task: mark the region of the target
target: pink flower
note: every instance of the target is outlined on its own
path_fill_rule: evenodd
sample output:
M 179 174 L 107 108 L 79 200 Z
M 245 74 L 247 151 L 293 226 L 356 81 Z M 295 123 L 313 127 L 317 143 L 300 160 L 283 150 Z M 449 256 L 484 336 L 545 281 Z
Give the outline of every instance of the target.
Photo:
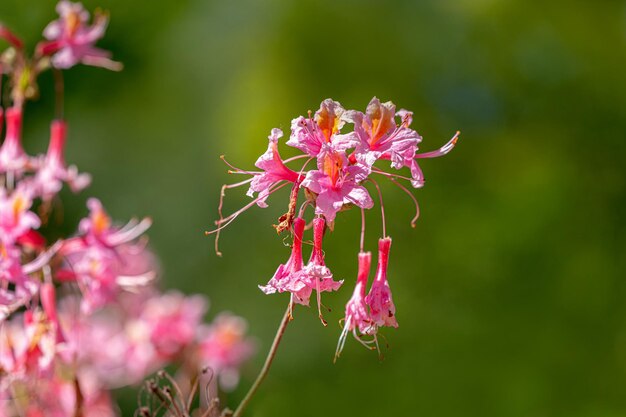
M 152 223 L 148 218 L 140 222 L 132 221 L 122 228 L 112 227 L 112 221 L 97 199 L 90 199 L 87 203 L 90 209 L 90 216 L 80 221 L 79 229 L 83 236 L 65 240 L 61 252 L 66 261 L 67 267 L 57 272 L 57 279 L 68 281 L 75 281 L 79 283 L 84 296 L 82 308 L 84 312 L 89 312 L 114 300 L 121 289 L 133 289 L 148 284 L 156 278 L 155 261 L 143 243 L 130 243 L 143 233 Z
M 32 190 L 21 182 L 16 189 L 7 196 L 5 188 L 0 188 L 0 241 L 8 245 L 12 245 L 17 241 L 19 237 L 25 234 L 32 229 L 38 228 L 41 222 L 39 218 L 36 214 L 29 210 L 32 204 Z
M 283 136 L 283 132 L 279 129 L 274 128 L 271 132 L 270 136 L 268 136 L 269 142 L 267 151 L 257 159 L 255 165 L 264 172 L 254 175 L 249 189 L 246 195 L 253 197 L 255 192 L 260 193 L 256 204 L 261 207 L 267 207 L 266 200 L 270 193 L 271 187 L 281 181 L 297 182 L 299 175 L 287 167 L 286 167 L 280 156 L 278 149 L 278 139 Z
M 356 332 L 357 328 L 361 334 L 375 335 L 377 328 L 373 323 L 368 310 L 368 307 L 365 301 L 367 284 L 371 263 L 371 252 L 360 252 L 358 256 L 358 272 L 356 285 L 352 296 L 346 305 L 345 309 L 344 326 L 338 342 L 335 358 L 338 358 L 345 344 L 347 333 L 352 332 L 355 338 L 361 342 L 365 343 Z
M 352 133 L 341 135 L 338 134 L 345 123 L 343 116 L 345 111 L 341 104 L 330 99 L 326 99 L 321 103 L 320 108 L 315 114 L 314 119 L 309 118 L 305 118 L 301 116 L 292 120 L 291 127 L 291 135 L 287 145 L 297 148 L 311 156 L 317 156 L 320 152 L 324 144 L 331 143 L 336 150 L 344 151 L 355 146 L 359 143 L 359 139 Z
M 151 221 L 148 217 L 139 222 L 132 220 L 122 228 L 113 227 L 111 219 L 106 212 L 98 199 L 92 198 L 87 201 L 87 205 L 90 211 L 89 217 L 80 221 L 79 226 L 79 231 L 85 235 L 84 238 L 89 242 L 97 242 L 105 246 L 112 247 L 127 243 L 141 236 L 151 225 Z
M 376 326 L 385 326 L 398 327 L 395 315 L 395 306 L 393 302 L 387 278 L 387 271 L 391 238 L 387 237 L 379 240 L 378 262 L 376 275 L 369 293 L 365 299 L 366 304 L 370 307 L 370 311 L 371 319 Z
M 317 218 L 313 220 L 314 240 L 314 247 L 308 263 L 303 269 L 295 274 L 297 278 L 295 281 L 303 283 L 311 289 L 316 291 L 317 295 L 318 310 L 320 319 L 325 326 L 326 323 L 322 316 L 321 309 L 321 301 L 320 297 L 321 292 L 329 292 L 338 290 L 344 281 L 333 281 L 333 275 L 329 269 L 325 264 L 324 259 L 324 254 L 322 248 L 322 242 L 326 224 L 324 218 Z M 308 298 L 301 303 L 308 305 Z
M 10 245 L 6 245 L 0 241 L 0 323 L 12 313 L 22 306 L 26 305 L 39 290 L 40 286 L 40 281 L 32 278 L 30 274 L 40 270 L 49 263 L 50 259 L 54 256 L 60 247 L 59 243 L 54 245 L 29 262 L 22 264 L 22 252 L 18 247 Z M 12 289 L 8 286 L 12 283 Z
M 395 105 L 391 102 L 381 103 L 375 96 L 369 103 L 365 114 L 353 110 L 348 116 L 355 127 L 355 132 L 359 137 L 361 142 L 355 153 L 357 160 L 371 167 L 379 159 L 387 159 L 392 161 L 391 166 L 396 169 L 413 165 L 418 143 L 422 140 L 420 135 L 409 127 L 412 121 L 412 113 L 405 110 L 395 111 Z M 395 121 L 396 116 L 401 117 L 402 123 L 398 126 Z M 412 184 L 417 185 L 417 180 L 414 176 Z
M 187 297 L 177 292 L 171 292 L 155 297 L 149 298 L 145 304 L 140 319 L 147 324 L 151 342 L 156 350 L 157 354 L 164 360 L 171 360 L 194 341 L 197 329 L 207 309 L 207 301 L 202 295 Z
M 293 221 L 293 236 L 294 240 L 290 257 L 285 264 L 280 264 L 277 270 L 266 286 L 258 286 L 266 294 L 281 293 L 287 291 L 293 295 L 294 302 L 307 305 L 311 294 L 311 287 L 307 286 L 300 278 L 297 272 L 301 271 L 303 267 L 302 244 L 302 240 L 305 224 L 304 218 L 298 217 Z
M 370 167 L 379 159 L 390 160 L 392 168 L 399 169 L 406 167 L 410 169 L 412 186 L 418 188 L 424 186 L 424 179 L 422 171 L 415 159 L 431 158 L 445 155 L 453 149 L 457 141 L 459 132 L 445 145 L 438 150 L 417 155 L 418 145 L 423 139 L 416 131 L 410 129 L 413 113 L 406 110 L 395 111 L 395 105 L 391 102 L 381 103 L 375 96 L 369 103 L 365 114 L 355 111 L 347 112 L 346 119 L 353 123 L 355 127 L 355 132 L 360 139 L 361 143 L 351 158 Z M 399 117 L 401 121 L 400 125 L 396 124 L 395 117 Z
M 345 154 L 332 148 L 332 146 L 325 144 L 318 156 L 318 169 L 309 171 L 301 184 L 317 195 L 316 200 L 316 214 L 323 215 L 329 223 L 334 221 L 336 214 L 344 205 L 353 204 L 362 208 L 369 209 L 374 205 L 367 189 L 358 184 L 369 176 L 369 169 L 361 164 L 350 165 Z
M 45 157 L 38 165 L 38 169 L 35 180 L 39 193 L 44 200 L 49 200 L 57 193 L 61 190 L 63 181 L 68 183 L 73 192 L 77 192 L 88 186 L 91 180 L 89 174 L 79 174 L 75 166 L 66 167 L 64 157 L 64 151 L 67 129 L 67 124 L 62 120 L 54 120 L 51 125 L 51 132 L 50 141 L 47 153 Z
M 254 344 L 246 337 L 247 325 L 243 318 L 228 313 L 221 313 L 211 325 L 203 329 L 199 344 L 199 354 L 201 362 L 212 369 L 214 373 L 219 374 L 222 388 L 232 389 L 237 385 L 239 378 L 239 369 L 243 363 L 251 357 L 254 352 Z
M 57 68 L 66 69 L 80 63 L 118 71 L 122 69 L 122 65 L 110 59 L 111 53 L 94 46 L 97 41 L 103 37 L 108 23 L 108 17 L 103 14 L 96 14 L 93 25 L 88 26 L 89 14 L 83 7 L 81 3 L 74 3 L 65 0 L 61 0 L 57 5 L 56 9 L 61 18 L 50 23 L 44 30 L 44 37 L 50 41 L 40 45 L 40 51 L 45 55 L 52 55 L 52 64 Z
M 6 110 L 6 132 L 4 141 L 0 149 L 0 173 L 11 171 L 21 174 L 28 164 L 28 157 L 24 151 L 21 140 L 22 122 L 22 109 L 19 107 L 12 107 Z

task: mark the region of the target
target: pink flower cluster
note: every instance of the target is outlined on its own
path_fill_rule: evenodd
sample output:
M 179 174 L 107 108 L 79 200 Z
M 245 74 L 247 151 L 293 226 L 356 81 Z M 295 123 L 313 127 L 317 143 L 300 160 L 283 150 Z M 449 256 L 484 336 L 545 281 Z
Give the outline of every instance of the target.
M 11 89 L 11 106 L 5 111 L 0 106 L 0 134 L 5 133 L 0 146 L 0 416 L 39 416 L 118 415 L 108 390 L 117 387 L 138 383 L 161 367 L 179 363 L 185 378 L 207 366 L 223 381 L 222 388 L 232 388 L 237 384 L 239 367 L 253 354 L 254 346 L 247 336 L 245 320 L 228 313 L 221 313 L 212 324 L 202 324 L 208 304 L 203 296 L 185 296 L 176 292 L 160 293 L 156 286 L 158 271 L 156 258 L 147 247 L 146 231 L 151 225 L 151 219 L 132 219 L 124 225 L 116 225 L 97 198 L 87 199 L 87 215 L 79 221 L 74 235 L 50 238 L 46 228 L 56 219 L 61 203 L 59 191 L 65 186 L 77 193 L 89 185 L 91 177 L 64 161 L 68 124 L 60 117 L 52 121 L 47 152 L 34 156 L 26 154 L 22 142 L 23 112 L 25 100 L 32 98 L 37 74 L 45 68 L 45 57 L 50 56 L 55 69 L 68 68 L 80 62 L 116 69 L 117 65 L 108 59 L 108 54 L 92 46 L 104 33 L 106 18 L 100 15 L 92 27 L 87 26 L 88 14 L 79 3 L 61 1 L 57 8 L 61 17 L 46 28 L 44 34 L 49 40 L 39 45 L 33 58 L 25 58 L 22 41 L 1 25 L 0 39 L 8 40 L 13 53 L 0 54 L 0 85 L 6 77 Z
M 413 226 L 419 214 L 417 200 L 401 181 L 407 180 L 414 189 L 424 186 L 424 176 L 418 163 L 419 159 L 438 157 L 449 153 L 456 144 L 459 132 L 440 149 L 422 154 L 417 151 L 422 138 L 412 127 L 412 113 L 406 110 L 397 110 L 394 104 L 373 98 L 363 112 L 345 109 L 341 104 L 331 99 L 324 100 L 316 114 L 294 118 L 291 123 L 291 134 L 285 144 L 299 150 L 303 153 L 284 160 L 279 153 L 278 144 L 283 132 L 279 129 L 272 129 L 267 150 L 256 162 L 257 170 L 243 170 L 230 165 L 232 174 L 251 175 L 249 179 L 222 188 L 219 210 L 220 219 L 216 221 L 217 228 L 207 234 L 216 233 L 216 251 L 220 231 L 253 204 L 267 208 L 267 198 L 282 187 L 292 185 L 287 212 L 279 218 L 279 224 L 274 226 L 278 233 L 289 229 L 293 237 L 290 256 L 286 263 L 280 265 L 268 283 L 260 288 L 266 294 L 287 292 L 291 294 L 290 303 L 308 305 L 312 292 L 316 291 L 319 317 L 322 321 L 320 293 L 338 290 L 344 281 L 335 281 L 330 270 L 325 264 L 322 243 L 326 230 L 334 230 L 334 221 L 339 212 L 355 207 L 361 209 L 363 221 L 358 277 L 353 295 L 346 306 L 344 329 L 339 340 L 337 356 L 343 347 L 348 332 L 352 332 L 358 340 L 369 346 L 378 346 L 376 335 L 380 326 L 397 327 L 395 311 L 387 275 L 391 238 L 386 235 L 383 202 L 376 176 L 388 179 L 411 197 L 416 209 L 416 215 L 411 222 Z M 363 249 L 365 226 L 365 210 L 375 206 L 367 184 L 376 190 L 380 201 L 383 218 L 383 235 L 379 242 L 377 270 L 369 291 L 367 285 L 372 255 Z M 226 217 L 222 215 L 224 190 L 249 184 L 248 195 L 254 199 L 250 204 Z M 304 264 L 302 248 L 306 226 L 305 213 L 308 207 L 312 208 L 313 248 L 308 263 Z M 305 160 L 299 168 L 290 168 L 290 164 Z M 410 172 L 408 176 L 395 171 L 405 168 Z M 364 335 L 371 336 L 371 340 L 363 340 Z

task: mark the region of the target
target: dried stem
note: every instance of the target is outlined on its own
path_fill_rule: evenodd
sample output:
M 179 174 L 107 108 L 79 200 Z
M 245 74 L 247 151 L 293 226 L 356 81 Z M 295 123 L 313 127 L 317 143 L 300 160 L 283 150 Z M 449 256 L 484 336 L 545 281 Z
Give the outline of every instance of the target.
M 268 373 L 283 335 L 289 322 L 291 319 L 291 302 L 290 302 L 279 326 L 273 342 L 269 351 L 268 355 L 262 368 L 254 383 L 231 417 L 241 417 L 247 405 L 256 392 Z

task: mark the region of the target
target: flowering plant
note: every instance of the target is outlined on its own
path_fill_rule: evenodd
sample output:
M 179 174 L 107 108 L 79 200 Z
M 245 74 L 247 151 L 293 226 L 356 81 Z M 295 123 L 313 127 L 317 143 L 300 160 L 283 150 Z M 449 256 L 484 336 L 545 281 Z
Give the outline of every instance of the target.
M 209 303 L 203 295 L 187 296 L 175 291 L 163 293 L 158 289 L 158 262 L 147 246 L 146 230 L 151 226 L 151 219 L 131 220 L 123 226 L 116 225 L 97 198 L 87 199 L 88 215 L 78 223 L 75 235 L 58 238 L 52 236 L 47 227 L 57 218 L 62 204 L 59 193 L 65 184 L 74 192 L 80 192 L 90 184 L 91 176 L 66 163 L 64 156 L 69 123 L 63 118 L 63 80 L 61 71 L 81 63 L 116 70 L 121 69 L 121 64 L 110 59 L 110 53 L 93 46 L 104 34 L 108 18 L 103 12 L 97 14 L 89 25 L 89 14 L 81 4 L 63 0 L 56 6 L 59 17 L 44 29 L 45 40 L 38 44 L 32 57 L 27 56 L 22 41 L 4 26 L 0 26 L 0 38 L 10 44 L 0 57 L 0 93 L 4 77 L 8 79 L 10 103 L 5 112 L 0 104 L 0 134 L 5 126 L 4 140 L 0 147 L 0 416 L 110 416 L 119 414 L 110 394 L 111 389 L 142 382 L 146 376 L 169 364 L 179 364 L 178 381 L 199 380 L 204 373 L 206 381 L 219 379 L 222 388 L 230 389 L 237 385 L 239 366 L 253 354 L 254 345 L 246 335 L 246 321 L 230 313 L 220 313 L 212 324 L 202 324 Z M 34 156 L 28 155 L 22 145 L 23 115 L 26 101 L 38 96 L 37 76 L 49 68 L 56 74 L 57 116 L 51 123 L 47 153 Z
M 240 169 L 225 161 L 230 168 L 229 174 L 249 176 L 246 180 L 223 186 L 218 209 L 219 216 L 215 229 L 206 233 L 215 235 L 215 252 L 221 256 L 218 245 L 220 232 L 246 210 L 255 205 L 265 208 L 269 197 L 281 188 L 291 186 L 286 211 L 274 226 L 278 233 L 289 232 L 292 238 L 291 253 L 287 261 L 279 266 L 266 285 L 258 285 L 264 294 L 290 293 L 288 306 L 261 374 L 234 414 L 239 416 L 267 372 L 288 322 L 293 319 L 293 309 L 295 304 L 308 306 L 315 290 L 318 314 L 323 326 L 328 325 L 322 314 L 321 293 L 336 291 L 343 285 L 344 280 L 336 280 L 326 263 L 322 244 L 327 231 L 333 231 L 336 217 L 340 212 L 356 208 L 360 209 L 362 221 L 357 279 L 353 293 L 346 305 L 342 331 L 339 337 L 334 360 L 340 356 L 349 333 L 367 348 L 380 352 L 378 333 L 380 327 L 398 327 L 396 312 L 388 279 L 387 270 L 392 239 L 387 235 L 384 205 L 381 190 L 375 177 L 386 178 L 409 195 L 415 206 L 416 213 L 410 223 L 413 228 L 419 215 L 419 207 L 415 197 L 401 181 L 406 181 L 414 188 L 422 188 L 425 179 L 417 160 L 445 155 L 453 149 L 459 137 L 459 131 L 443 146 L 435 151 L 417 153 L 422 137 L 411 128 L 413 113 L 403 109 L 397 111 L 393 102 L 382 102 L 374 96 L 364 112 L 345 109 L 340 103 L 331 99 L 324 100 L 316 112 L 292 119 L 290 136 L 285 145 L 301 150 L 302 154 L 283 160 L 279 152 L 278 145 L 283 133 L 280 129 L 271 129 L 267 151 L 256 160 L 256 170 Z M 369 183 L 377 194 L 382 217 L 382 235 L 379 240 L 376 272 L 368 293 L 367 289 L 372 257 L 364 248 L 366 225 L 365 210 L 374 207 L 374 200 L 366 187 Z M 248 185 L 247 195 L 254 198 L 249 204 L 227 216 L 222 215 L 225 190 Z M 313 229 L 312 252 L 305 265 L 303 252 L 304 234 L 307 229 Z M 408 167 L 409 176 L 395 172 Z M 296 161 L 303 161 L 302 166 L 290 168 Z M 307 208 L 310 212 L 310 220 L 306 220 Z M 387 169 L 386 161 L 394 171 Z

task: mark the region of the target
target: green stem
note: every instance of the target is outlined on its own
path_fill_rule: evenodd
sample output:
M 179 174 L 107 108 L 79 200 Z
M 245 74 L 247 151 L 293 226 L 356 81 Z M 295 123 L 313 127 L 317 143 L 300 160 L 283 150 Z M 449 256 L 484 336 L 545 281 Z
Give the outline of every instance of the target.
M 291 311 L 292 307 L 290 302 L 280 324 L 269 352 L 262 369 L 261 370 L 254 383 L 231 417 L 241 417 L 247 405 L 256 392 L 268 373 L 283 335 L 289 322 L 291 319 Z

